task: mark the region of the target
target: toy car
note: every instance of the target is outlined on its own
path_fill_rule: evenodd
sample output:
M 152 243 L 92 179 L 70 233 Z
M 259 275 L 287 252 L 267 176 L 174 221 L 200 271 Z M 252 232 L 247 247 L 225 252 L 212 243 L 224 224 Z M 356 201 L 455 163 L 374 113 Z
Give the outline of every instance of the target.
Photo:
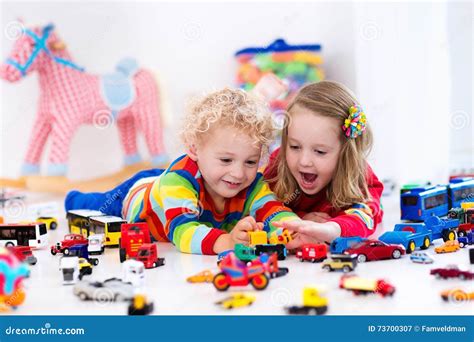
M 368 261 L 387 259 L 393 258 L 394 259 L 398 259 L 405 254 L 405 248 L 401 245 L 390 245 L 380 241 L 376 240 L 366 240 L 361 242 L 354 245 L 343 253 L 348 255 L 357 254 L 357 262 L 362 263 Z
M 287 307 L 286 310 L 288 314 L 299 315 L 319 315 L 323 314 L 327 312 L 328 304 L 327 298 L 321 296 L 320 291 L 316 288 L 308 287 L 303 289 L 303 306 L 295 306 Z
M 88 252 L 91 254 L 102 254 L 104 251 L 104 234 L 93 234 L 88 236 Z
M 125 261 L 122 265 L 123 278 L 124 282 L 128 282 L 137 287 L 141 287 L 144 286 L 145 277 L 144 266 L 143 262 L 131 259 Z
M 422 249 L 428 249 L 431 243 L 432 234 L 431 232 L 424 223 L 403 223 L 401 224 L 396 224 L 393 231 L 386 232 L 379 237 L 379 240 L 388 244 L 398 244 L 402 245 L 405 249 L 407 254 L 409 254 L 415 250 L 418 247 Z
M 269 281 L 264 264 L 258 259 L 246 264 L 239 260 L 234 253 L 229 253 L 220 263 L 221 272 L 216 275 L 213 280 L 213 284 L 218 291 L 226 291 L 231 286 L 246 286 L 251 283 L 256 290 L 263 290 L 268 286 Z
M 256 297 L 253 295 L 242 293 L 235 293 L 230 296 L 226 298 L 215 303 L 217 305 L 221 305 L 223 308 L 227 309 L 231 309 L 250 305 L 255 301 Z
M 332 254 L 330 259 L 324 261 L 322 265 L 322 269 L 329 271 L 341 270 L 345 273 L 351 272 L 356 268 L 357 264 L 357 255 Z
M 333 254 L 343 254 L 345 250 L 346 250 L 351 247 L 355 244 L 363 241 L 368 239 L 364 238 L 355 236 L 356 237 L 339 237 L 333 240 L 330 245 L 330 253 Z
M 191 283 L 201 283 L 205 282 L 209 283 L 213 281 L 214 275 L 210 270 L 203 270 L 205 271 L 200 272 L 195 275 L 191 276 L 187 278 L 187 281 Z
M 31 265 L 35 265 L 37 262 L 37 258 L 33 255 L 31 246 L 10 246 L 6 248 L 11 251 L 18 259 L 21 262 L 25 262 Z
M 116 301 L 125 301 L 133 299 L 134 295 L 134 289 L 132 284 L 124 282 L 120 279 L 115 278 L 111 278 L 101 282 L 96 281 L 94 282 L 89 282 L 83 281 L 79 282 L 74 286 L 73 293 L 82 300 L 94 300 L 103 302 Z
M 327 246 L 324 244 L 308 244 L 301 246 L 300 250 L 297 251 L 296 256 L 301 262 L 305 261 L 318 262 L 322 261 L 327 258 Z
M 441 292 L 441 298 L 445 301 L 462 302 L 474 300 L 474 292 L 467 292 L 460 288 L 456 288 L 447 290 Z
M 128 307 L 128 315 L 147 315 L 153 312 L 154 308 L 154 306 L 153 302 L 148 302 L 146 298 L 143 294 L 136 294 L 131 301 L 130 305 Z
M 71 256 L 77 256 L 77 257 L 86 259 L 91 264 L 95 266 L 99 265 L 99 259 L 97 258 L 93 258 L 89 256 L 87 245 L 76 245 L 69 248 L 69 252 L 68 255 Z
M 75 256 L 65 256 L 60 259 L 60 265 L 59 269 L 62 273 L 63 277 L 63 285 L 68 285 L 75 284 L 79 278 L 79 257 Z
M 447 241 L 441 246 L 435 248 L 434 251 L 439 254 L 442 253 L 448 253 L 455 252 L 459 250 L 460 250 L 459 242 L 455 240 L 453 241 Z
M 58 253 L 62 253 L 65 255 L 69 255 L 70 249 L 72 246 L 79 245 L 86 245 L 88 244 L 88 240 L 81 235 L 79 234 L 68 234 L 66 235 L 65 235 L 63 240 L 55 245 L 51 246 L 51 250 L 50 250 L 52 255 L 56 255 Z
M 415 263 L 428 264 L 430 264 L 434 262 L 434 259 L 429 256 L 426 252 L 421 252 L 417 251 L 419 252 L 413 252 L 410 256 L 410 260 Z
M 449 265 L 445 268 L 441 268 L 431 269 L 430 272 L 431 275 L 435 275 L 436 278 L 441 278 L 445 279 L 452 278 L 458 278 L 462 280 L 470 280 L 474 278 L 474 273 L 467 271 L 460 270 L 456 265 Z
M 358 277 L 354 275 L 343 275 L 340 280 L 339 287 L 345 289 L 352 291 L 355 295 L 372 293 L 376 293 L 381 295 L 382 297 L 391 296 L 395 293 L 395 287 L 387 282 L 383 280 L 377 279 L 366 279 Z
M 87 259 L 83 258 L 79 258 L 79 280 L 82 280 L 83 276 L 86 275 L 91 275 L 92 273 L 92 266 Z
M 465 236 L 462 236 L 458 237 L 459 246 L 462 248 L 467 247 L 465 246 L 474 244 L 474 233 L 471 231 L 468 232 L 463 235 Z
M 41 216 L 43 217 L 37 217 L 36 221 L 39 222 L 45 223 L 46 226 L 48 230 L 55 230 L 58 226 L 58 222 L 56 218 L 52 217 Z

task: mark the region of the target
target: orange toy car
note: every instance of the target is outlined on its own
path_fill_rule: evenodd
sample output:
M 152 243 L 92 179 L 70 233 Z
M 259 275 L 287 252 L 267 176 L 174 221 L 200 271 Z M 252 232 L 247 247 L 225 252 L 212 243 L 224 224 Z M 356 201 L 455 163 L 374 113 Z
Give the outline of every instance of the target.
M 444 301 L 448 301 L 461 302 L 474 300 L 474 292 L 467 292 L 460 288 L 456 288 L 447 290 L 441 292 L 441 297 Z
M 456 240 L 447 240 L 444 245 L 437 247 L 434 249 L 436 253 L 446 253 L 455 252 L 459 250 L 460 249 L 459 242 Z
M 191 283 L 201 283 L 205 282 L 209 283 L 213 281 L 214 275 L 210 270 L 205 270 L 203 271 L 198 273 L 194 275 L 187 278 L 187 281 Z

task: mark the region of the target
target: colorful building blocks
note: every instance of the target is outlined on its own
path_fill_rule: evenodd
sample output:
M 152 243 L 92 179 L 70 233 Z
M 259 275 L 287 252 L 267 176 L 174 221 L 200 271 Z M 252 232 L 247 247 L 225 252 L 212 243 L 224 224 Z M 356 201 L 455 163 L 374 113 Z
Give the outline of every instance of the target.
M 202 282 L 210 283 L 213 281 L 214 275 L 210 270 L 205 270 L 203 271 L 198 273 L 194 275 L 187 278 L 186 280 L 191 283 L 204 283 Z
M 407 254 L 411 253 L 417 248 L 426 249 L 430 247 L 431 241 L 432 233 L 425 224 L 421 223 L 403 223 L 401 224 L 396 224 L 393 231 L 386 232 L 379 237 L 379 240 L 388 244 L 397 244 L 402 245 L 405 249 Z
M 444 268 L 440 268 L 432 269 L 430 270 L 430 274 L 435 276 L 437 278 L 441 278 L 445 279 L 452 278 L 458 278 L 461 280 L 472 280 L 474 277 L 474 273 L 470 272 L 471 271 L 463 270 L 459 269 L 456 265 L 448 265 L 448 266 Z
M 45 224 L 48 230 L 55 230 L 58 226 L 58 220 L 54 217 L 41 216 L 36 219 L 37 222 L 41 222 Z
M 318 262 L 322 261 L 327 258 L 327 248 L 326 244 L 307 244 L 302 246 L 301 246 L 299 250 L 297 251 L 296 256 L 301 262 L 306 261 L 314 262 Z
M 141 294 L 136 294 L 130 302 L 129 306 L 128 307 L 128 315 L 148 315 L 152 313 L 154 309 L 154 305 L 153 302 L 151 302 L 147 301 L 147 299 L 145 295 Z
M 320 291 L 316 288 L 311 287 L 307 287 L 303 289 L 303 306 L 293 306 L 285 308 L 286 312 L 293 315 L 321 315 L 326 313 L 328 308 L 328 302 L 327 298 L 321 296 Z
M 427 254 L 426 252 L 416 251 L 410 255 L 410 260 L 415 263 L 428 264 L 430 264 L 434 262 L 434 259 Z
M 343 275 L 340 280 L 339 287 L 353 292 L 355 295 L 372 293 L 376 293 L 381 295 L 382 297 L 391 296 L 395 293 L 395 287 L 384 280 L 378 279 L 369 279 L 361 278 L 357 276 L 353 275 Z
M 220 262 L 219 266 L 222 271 L 216 275 L 213 280 L 213 283 L 216 289 L 220 291 L 226 291 L 231 286 L 246 286 L 250 283 L 256 290 L 263 290 L 269 285 L 269 279 L 266 274 L 266 270 L 264 264 L 258 259 L 246 264 L 239 260 L 234 253 L 230 253 Z
M 372 240 L 370 239 L 359 243 L 354 245 L 350 248 L 343 253 L 349 255 L 357 254 L 357 262 L 362 263 L 367 261 L 371 261 L 387 259 L 398 259 L 405 254 L 405 248 L 401 245 L 390 245 L 378 240 Z
M 26 246 L 11 246 L 6 248 L 13 253 L 18 259 L 21 262 L 25 262 L 29 264 L 30 265 L 35 265 L 37 262 L 37 258 L 33 255 L 32 251 L 32 247 Z
M 23 280 L 28 277 L 29 273 L 28 267 L 23 262 L 22 264 L 12 252 L 5 248 L 0 248 L 0 311 L 7 311 L 11 308 L 15 308 L 21 305 L 25 299 L 25 293 L 23 287 Z
M 435 248 L 434 251 L 439 254 L 444 253 L 448 253 L 455 252 L 459 251 L 461 247 L 460 248 L 459 242 L 455 240 L 456 241 L 447 241 L 441 246 Z
M 357 256 L 355 255 L 335 254 L 331 254 L 330 259 L 325 260 L 322 264 L 322 269 L 329 271 L 341 270 L 345 273 L 351 272 L 356 268 L 357 264 Z
M 459 302 L 466 302 L 474 300 L 474 292 L 468 292 L 460 288 L 453 288 L 455 289 L 450 289 L 442 291 L 440 295 L 441 297 L 444 301 Z
M 367 239 L 364 238 L 356 236 L 355 236 L 353 237 L 339 237 L 333 240 L 330 245 L 330 253 L 333 254 L 343 254 L 345 250 L 351 247 L 355 244 L 363 241 Z
M 215 303 L 216 305 L 220 305 L 225 309 L 231 310 L 230 309 L 241 307 L 252 305 L 256 298 L 254 295 L 243 293 L 235 293 Z
M 61 253 L 65 255 L 69 255 L 70 249 L 72 246 L 79 245 L 86 245 L 88 244 L 88 240 L 81 235 L 79 234 L 67 234 L 62 241 L 55 244 L 55 245 L 51 246 L 50 251 L 52 255 L 56 255 L 57 253 Z

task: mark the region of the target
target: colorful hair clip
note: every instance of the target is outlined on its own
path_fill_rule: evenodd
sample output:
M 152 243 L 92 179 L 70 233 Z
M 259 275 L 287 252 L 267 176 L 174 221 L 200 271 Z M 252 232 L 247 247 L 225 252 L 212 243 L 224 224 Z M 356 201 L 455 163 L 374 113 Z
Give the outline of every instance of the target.
M 347 119 L 346 118 L 344 124 L 342 128 L 345 133 L 345 136 L 349 138 L 356 138 L 361 135 L 365 131 L 366 127 L 366 116 L 362 108 L 358 105 L 354 105 L 349 108 L 349 115 Z

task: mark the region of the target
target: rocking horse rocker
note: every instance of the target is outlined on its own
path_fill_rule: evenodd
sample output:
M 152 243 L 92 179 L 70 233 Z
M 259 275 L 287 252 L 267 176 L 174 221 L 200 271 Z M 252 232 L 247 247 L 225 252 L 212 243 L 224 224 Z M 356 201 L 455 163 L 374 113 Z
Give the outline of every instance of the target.
M 54 26 L 50 24 L 44 27 L 25 29 L 15 43 L 12 52 L 4 64 L 0 66 L 0 77 L 10 82 L 14 82 L 35 71 L 39 73 L 40 92 L 38 109 L 22 171 L 26 186 L 33 190 L 65 192 L 73 188 L 85 191 L 99 191 L 110 187 L 150 164 L 142 161 L 137 149 L 136 136 L 138 129 L 144 134 L 146 144 L 152 158 L 151 165 L 159 167 L 168 161 L 164 150 L 162 126 L 159 109 L 158 86 L 151 72 L 139 68 L 133 59 L 125 59 L 118 63 L 115 73 L 101 76 L 88 74 L 72 61 L 65 45 L 54 31 Z M 68 157 L 71 141 L 76 130 L 82 124 L 102 125 L 116 122 L 125 154 L 123 170 L 113 175 L 89 181 L 76 182 L 66 179 Z M 52 139 L 47 173 L 50 177 L 38 177 L 41 155 L 48 137 Z

